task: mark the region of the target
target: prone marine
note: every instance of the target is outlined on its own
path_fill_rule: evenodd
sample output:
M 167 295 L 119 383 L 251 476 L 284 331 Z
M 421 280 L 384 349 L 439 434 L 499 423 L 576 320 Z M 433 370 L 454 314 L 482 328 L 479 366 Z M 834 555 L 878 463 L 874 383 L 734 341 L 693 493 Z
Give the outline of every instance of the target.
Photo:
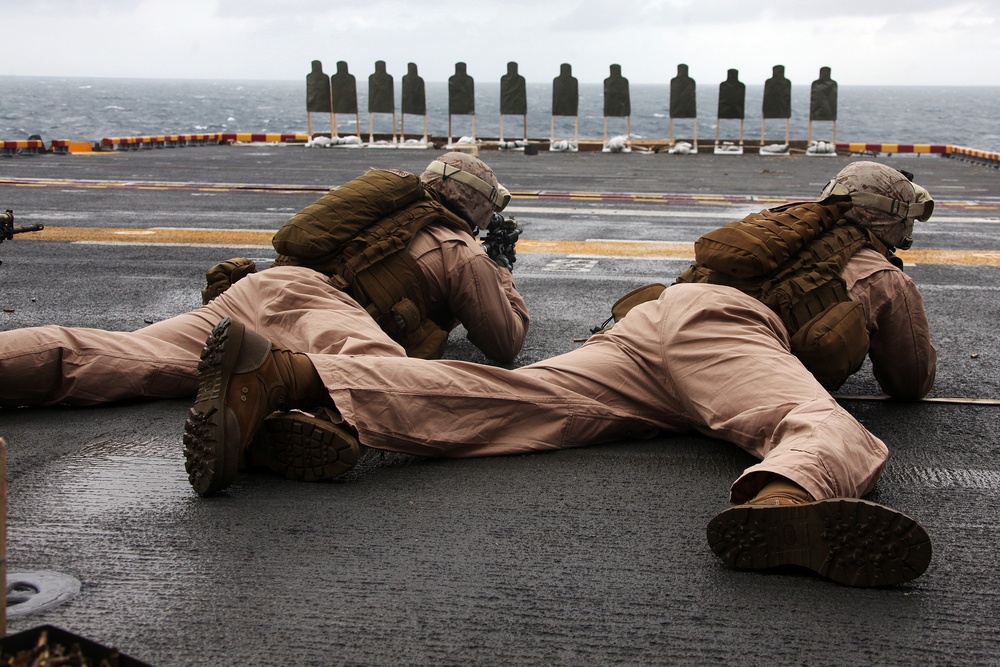
M 729 490 L 732 504 L 707 525 L 709 546 L 725 563 L 740 569 L 763 569 L 780 565 L 804 566 L 842 585 L 887 586 L 911 580 L 926 570 L 931 558 L 930 538 L 917 521 L 898 510 L 862 499 L 874 488 L 889 454 L 886 445 L 837 403 L 827 389 L 858 369 L 858 349 L 871 360 L 875 379 L 888 395 L 911 400 L 925 396 L 934 384 L 936 357 L 920 292 L 899 266 L 893 250 L 909 245 L 915 220 L 927 220 L 934 208 L 929 193 L 901 172 L 873 161 L 848 164 L 825 188 L 820 200 L 748 217 L 743 223 L 764 229 L 752 243 L 799 236 L 794 253 L 757 269 L 759 276 L 721 277 L 699 262 L 670 286 L 644 290 L 617 310 L 617 322 L 571 352 L 513 370 L 455 361 L 299 353 L 289 340 L 264 338 L 233 316 L 218 321 L 203 350 L 198 395 L 185 426 L 188 461 L 196 490 L 208 496 L 232 484 L 239 461 L 267 417 L 279 410 L 321 411 L 352 448 L 362 446 L 422 456 L 463 457 L 527 453 L 692 431 L 734 443 L 761 461 L 744 471 Z M 833 363 L 815 366 L 822 380 L 805 363 L 818 344 Z M 780 299 L 760 286 L 784 271 Z M 809 298 L 809 285 L 822 292 Z

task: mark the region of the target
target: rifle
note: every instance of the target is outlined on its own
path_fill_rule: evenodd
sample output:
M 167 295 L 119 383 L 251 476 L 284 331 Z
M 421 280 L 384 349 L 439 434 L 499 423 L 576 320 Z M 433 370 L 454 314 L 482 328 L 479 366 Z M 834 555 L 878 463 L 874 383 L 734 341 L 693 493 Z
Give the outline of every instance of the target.
M 487 253 L 498 265 L 511 271 L 516 260 L 515 244 L 523 230 L 514 218 L 505 218 L 500 212 L 493 212 L 487 230 L 487 235 L 482 239 L 482 244 Z
M 14 215 L 12 210 L 8 209 L 0 215 L 0 244 L 5 240 L 12 240 L 15 234 L 30 232 L 40 231 L 44 228 L 42 224 L 18 225 L 14 225 Z

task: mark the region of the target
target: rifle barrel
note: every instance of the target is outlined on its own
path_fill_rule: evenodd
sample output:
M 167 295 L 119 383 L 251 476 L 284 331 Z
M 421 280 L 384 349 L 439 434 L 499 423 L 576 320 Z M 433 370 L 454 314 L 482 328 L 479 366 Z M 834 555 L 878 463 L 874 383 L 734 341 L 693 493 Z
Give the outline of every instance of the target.
M 14 225 L 12 233 L 15 234 L 29 232 L 41 231 L 45 227 L 41 224 L 31 224 L 27 225 Z
M 0 214 L 0 242 L 7 240 L 11 240 L 15 234 L 30 232 L 40 231 L 44 229 L 43 225 L 38 223 L 23 225 L 14 225 L 14 215 L 12 210 L 8 209 Z

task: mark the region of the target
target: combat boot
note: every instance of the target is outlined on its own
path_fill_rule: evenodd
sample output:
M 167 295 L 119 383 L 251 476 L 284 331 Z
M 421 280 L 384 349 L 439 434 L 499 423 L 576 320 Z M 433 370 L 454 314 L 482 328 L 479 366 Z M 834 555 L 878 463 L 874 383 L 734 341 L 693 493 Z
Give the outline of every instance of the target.
M 250 467 L 264 467 L 291 480 L 312 482 L 331 479 L 341 475 L 356 465 L 360 457 L 362 449 L 353 433 L 345 427 L 301 412 L 279 412 L 267 417 L 251 442 L 248 453 L 248 463 Z
M 199 387 L 197 397 L 185 424 L 184 449 L 189 480 L 196 492 L 204 496 L 214 494 L 232 483 L 249 444 L 265 417 L 278 410 L 313 409 L 330 404 L 329 396 L 308 356 L 275 347 L 269 340 L 226 317 L 217 324 L 207 341 L 199 363 Z
M 863 587 L 888 586 L 914 579 L 925 571 L 931 559 L 931 544 L 927 533 L 915 520 L 892 508 L 856 498 L 838 498 L 815 501 L 796 485 L 790 483 L 789 488 L 765 490 L 750 502 L 729 508 L 712 519 L 707 528 L 708 541 L 712 551 L 727 564 L 736 568 L 758 570 L 787 565 L 805 567 L 840 584 Z
M 756 496 L 746 503 L 752 505 L 788 505 L 809 503 L 815 500 L 811 495 L 800 486 L 782 477 L 772 476 L 771 480 L 758 492 Z

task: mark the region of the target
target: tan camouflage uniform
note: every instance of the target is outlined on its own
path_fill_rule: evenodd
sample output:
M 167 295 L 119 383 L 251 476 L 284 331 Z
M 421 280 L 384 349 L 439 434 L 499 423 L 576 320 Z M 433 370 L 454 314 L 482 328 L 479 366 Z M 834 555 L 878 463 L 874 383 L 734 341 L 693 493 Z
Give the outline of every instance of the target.
M 298 350 L 327 354 L 406 356 L 403 348 L 389 338 L 353 299 L 331 285 L 324 275 L 302 267 L 273 267 L 244 277 L 206 306 L 132 332 L 48 326 L 0 332 L 0 406 L 69 404 L 90 405 L 131 398 L 161 398 L 191 396 L 197 391 L 197 366 L 200 353 L 213 326 L 224 316 L 240 320 L 266 337 L 283 341 Z M 431 305 L 450 309 L 456 320 L 466 326 L 470 340 L 492 358 L 507 362 L 517 354 L 526 335 L 529 319 L 526 305 L 514 287 L 510 273 L 493 262 L 474 239 L 434 224 L 419 233 L 409 248 L 428 279 Z
M 737 503 L 755 495 L 765 471 L 781 474 L 803 486 L 814 498 L 859 497 L 871 489 L 888 454 L 885 446 L 837 403 L 789 351 L 788 335 L 779 318 L 759 302 L 732 288 L 699 283 L 669 287 L 658 300 L 637 306 L 608 332 L 593 337 L 578 350 L 512 371 L 460 362 L 402 359 L 366 359 L 310 355 L 344 421 L 358 430 L 361 444 L 415 455 L 453 457 L 511 454 L 572 447 L 669 432 L 695 431 L 734 442 L 764 461 L 746 471 L 731 491 Z M 871 356 L 876 377 L 887 393 L 910 398 L 923 397 L 933 384 L 936 354 L 930 342 L 922 300 L 911 279 L 876 252 L 863 250 L 850 261 L 844 275 L 853 297 L 865 303 L 872 343 Z

